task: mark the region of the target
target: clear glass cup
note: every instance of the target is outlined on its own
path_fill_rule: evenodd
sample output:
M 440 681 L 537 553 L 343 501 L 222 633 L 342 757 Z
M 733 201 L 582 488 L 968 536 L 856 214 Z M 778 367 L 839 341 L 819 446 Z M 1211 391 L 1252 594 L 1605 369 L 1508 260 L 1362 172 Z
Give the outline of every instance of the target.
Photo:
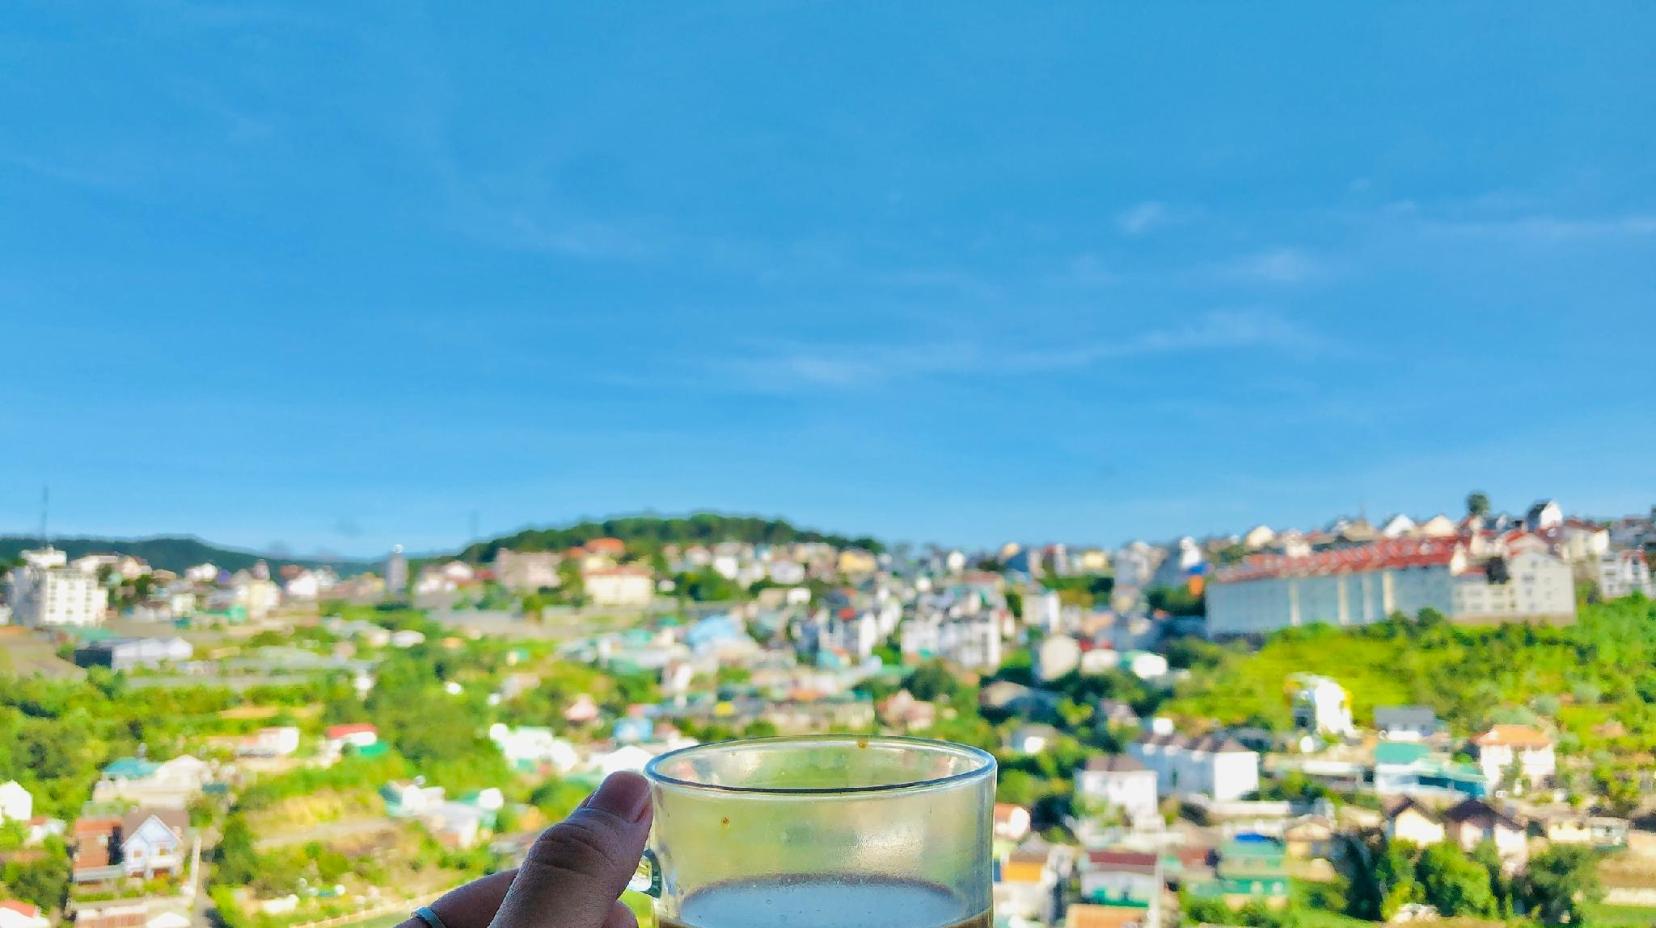
M 912 738 L 827 735 L 705 744 L 663 754 L 646 765 L 655 810 L 651 841 L 632 888 L 654 895 L 657 920 L 665 928 L 982 928 L 991 924 L 992 868 L 991 852 L 995 762 L 991 755 L 971 747 Z

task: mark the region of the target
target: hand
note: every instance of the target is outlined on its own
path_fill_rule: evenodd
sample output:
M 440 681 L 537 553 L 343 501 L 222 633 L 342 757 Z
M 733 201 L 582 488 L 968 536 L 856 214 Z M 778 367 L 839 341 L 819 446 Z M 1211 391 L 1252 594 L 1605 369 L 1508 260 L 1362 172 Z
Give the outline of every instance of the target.
M 520 868 L 486 876 L 449 892 L 430 906 L 450 928 L 637 928 L 632 912 L 617 900 L 635 871 L 647 840 L 652 814 L 647 780 L 635 773 L 614 773 L 566 819 L 543 832 L 532 846 Z M 419 918 L 404 921 L 398 928 L 427 928 Z

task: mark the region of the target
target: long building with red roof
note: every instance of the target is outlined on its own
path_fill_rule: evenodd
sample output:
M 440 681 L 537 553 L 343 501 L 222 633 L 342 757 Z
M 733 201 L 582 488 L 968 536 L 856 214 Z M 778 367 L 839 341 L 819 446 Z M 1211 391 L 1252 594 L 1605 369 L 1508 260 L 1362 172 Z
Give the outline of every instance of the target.
M 1575 611 L 1574 584 L 1568 564 L 1547 552 L 1545 544 L 1532 537 L 1499 540 L 1494 549 L 1502 554 L 1479 562 L 1461 538 L 1397 538 L 1297 555 L 1257 554 L 1216 572 L 1207 586 L 1207 617 L 1210 636 L 1262 634 L 1278 628 L 1322 622 L 1341 626 L 1368 624 L 1398 613 L 1412 616 L 1429 607 L 1454 620 L 1496 622 L 1532 618 L 1554 621 L 1573 621 Z

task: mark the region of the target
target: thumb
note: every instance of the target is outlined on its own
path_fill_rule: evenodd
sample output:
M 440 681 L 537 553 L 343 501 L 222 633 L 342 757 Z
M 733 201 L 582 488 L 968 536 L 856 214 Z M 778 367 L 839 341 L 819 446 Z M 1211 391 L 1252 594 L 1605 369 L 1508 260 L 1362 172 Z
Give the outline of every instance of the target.
M 543 832 L 530 849 L 491 924 L 491 928 L 601 928 L 636 869 L 647 839 L 651 817 L 648 781 L 634 772 L 613 773 L 569 818 Z

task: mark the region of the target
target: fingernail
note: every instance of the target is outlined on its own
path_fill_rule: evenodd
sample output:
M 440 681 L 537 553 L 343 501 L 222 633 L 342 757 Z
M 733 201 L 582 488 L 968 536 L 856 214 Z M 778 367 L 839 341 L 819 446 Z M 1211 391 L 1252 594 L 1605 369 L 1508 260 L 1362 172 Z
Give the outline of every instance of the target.
M 605 779 L 596 792 L 591 795 L 583 805 L 610 813 L 630 821 L 639 820 L 649 805 L 650 798 L 648 781 L 638 774 L 629 772 L 618 772 Z

